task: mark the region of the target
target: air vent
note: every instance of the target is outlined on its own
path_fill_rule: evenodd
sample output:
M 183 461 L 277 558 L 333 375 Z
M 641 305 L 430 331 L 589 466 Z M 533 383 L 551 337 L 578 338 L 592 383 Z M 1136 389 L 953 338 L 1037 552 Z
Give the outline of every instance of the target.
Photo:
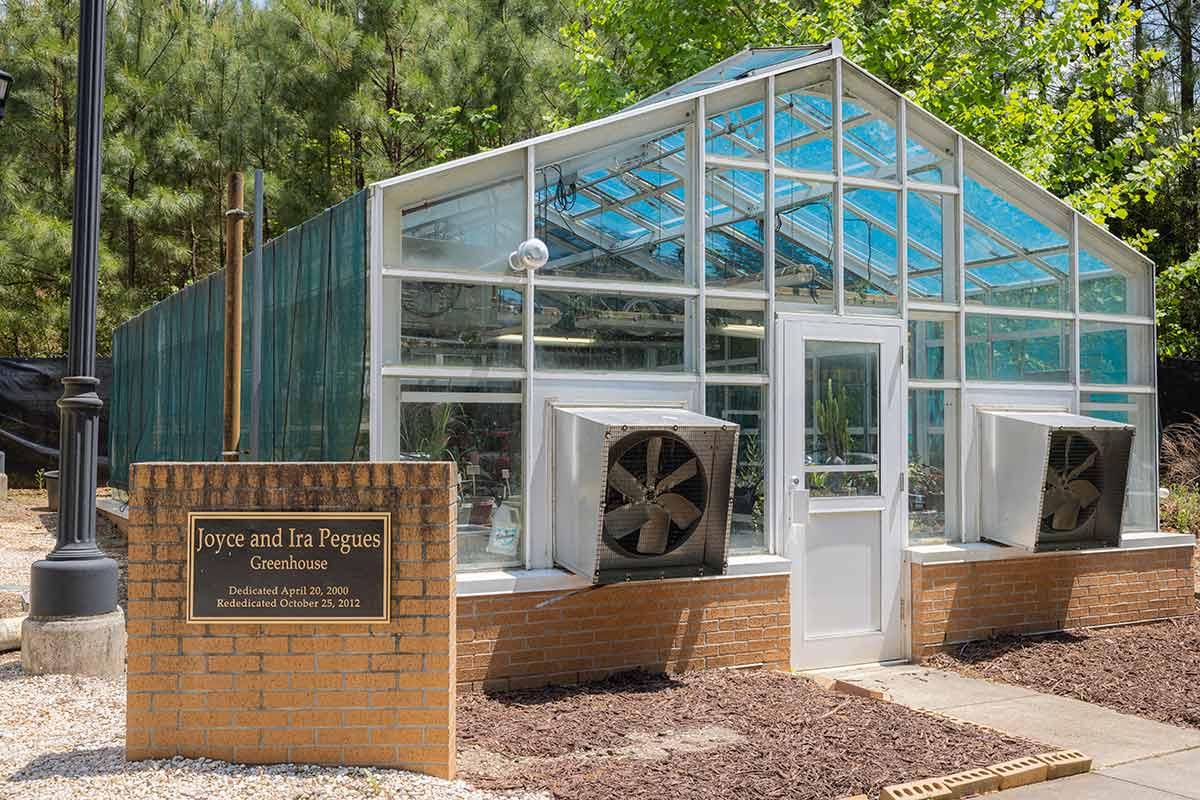
M 690 412 L 665 409 L 601 409 L 557 409 L 555 424 L 555 562 L 598 583 L 640 579 L 721 574 L 725 571 L 738 426 Z
M 1008 412 L 980 410 L 983 449 L 981 513 L 982 537 L 1036 551 L 1119 546 L 1129 460 L 1135 429 L 1130 425 L 1097 418 L 1054 412 Z

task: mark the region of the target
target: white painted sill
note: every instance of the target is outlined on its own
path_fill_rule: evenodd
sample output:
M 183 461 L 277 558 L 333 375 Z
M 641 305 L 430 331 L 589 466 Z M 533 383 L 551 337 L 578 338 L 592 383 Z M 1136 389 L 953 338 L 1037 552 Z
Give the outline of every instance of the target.
M 910 546 L 905 549 L 905 559 L 911 563 L 933 564 L 960 563 L 1011 559 L 1034 558 L 1113 552 L 1113 548 L 1101 548 L 1033 553 L 1017 547 L 1011 547 L 989 542 L 969 542 Z M 1183 547 L 1194 548 L 1196 540 L 1195 535 L 1155 531 L 1123 534 L 1119 551 Z
M 502 569 L 460 572 L 456 576 L 457 596 L 462 597 L 553 591 L 570 591 L 591 587 L 591 581 L 568 571 L 556 568 L 542 569 L 526 569 L 510 568 Z M 791 568 L 790 560 L 777 555 L 755 554 L 729 556 L 727 573 L 722 576 L 674 579 L 669 580 L 718 580 L 722 578 L 788 574 Z

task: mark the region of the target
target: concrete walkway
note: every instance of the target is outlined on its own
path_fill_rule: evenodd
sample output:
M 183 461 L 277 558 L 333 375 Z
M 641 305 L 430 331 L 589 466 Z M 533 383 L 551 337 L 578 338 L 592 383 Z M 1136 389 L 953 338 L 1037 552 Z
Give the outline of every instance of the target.
M 850 683 L 887 692 L 894 702 L 960 719 L 1045 743 L 1056 749 L 1077 749 L 1093 757 L 1093 773 L 1002 792 L 1004 800 L 1028 798 L 1155 800 L 1186 798 L 1200 800 L 1200 730 L 1181 728 L 1116 712 L 1093 704 L 1005 684 L 965 677 L 958 674 L 910 665 L 861 667 L 823 672 Z

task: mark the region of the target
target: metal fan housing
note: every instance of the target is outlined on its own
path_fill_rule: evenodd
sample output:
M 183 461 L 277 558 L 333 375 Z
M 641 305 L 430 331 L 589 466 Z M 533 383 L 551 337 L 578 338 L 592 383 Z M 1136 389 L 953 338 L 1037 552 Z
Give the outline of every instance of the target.
M 555 563 L 597 583 L 723 574 L 726 568 L 738 431 L 738 425 L 684 410 L 659 408 L 563 407 L 554 410 L 553 459 L 553 512 Z
M 978 409 L 981 446 L 981 469 L 980 536 L 1034 552 L 1119 546 L 1129 465 L 1135 427 L 1125 423 L 1061 412 Z

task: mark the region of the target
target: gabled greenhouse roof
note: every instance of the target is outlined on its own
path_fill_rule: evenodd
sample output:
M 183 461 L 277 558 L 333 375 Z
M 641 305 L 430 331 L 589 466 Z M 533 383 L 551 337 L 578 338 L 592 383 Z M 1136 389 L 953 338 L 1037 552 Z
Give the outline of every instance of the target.
M 533 145 L 537 235 L 549 244 L 552 260 L 543 274 L 567 277 L 611 277 L 644 282 L 683 283 L 687 187 L 704 178 L 704 268 L 708 285 L 760 289 L 767 249 L 775 255 L 775 289 L 813 296 L 833 290 L 836 259 L 841 258 L 847 291 L 894 296 L 903 282 L 912 300 L 942 301 L 947 264 L 962 259 L 964 297 L 1002 304 L 1065 308 L 1071 285 L 1072 230 L 1079 230 L 1078 273 L 1093 279 L 1146 272 L 1147 258 L 948 126 L 844 58 L 837 40 L 825 45 L 746 50 L 606 118 L 381 182 L 387 204 L 408 217 L 404 235 L 411 245 L 469 227 L 462 203 L 451 200 L 528 174 L 525 151 Z M 697 107 L 705 110 L 702 171 L 693 173 L 689 123 Z M 947 231 L 961 206 L 962 242 L 950 241 Z M 516 221 L 499 239 L 518 241 L 524 237 L 523 223 Z M 767 80 L 775 87 L 772 114 L 764 114 Z M 768 248 L 766 208 L 773 208 L 774 243 Z
M 686 95 L 752 76 L 772 67 L 788 68 L 799 65 L 814 55 L 829 53 L 832 49 L 830 44 L 787 47 L 761 48 L 748 48 L 628 107 L 634 109 L 654 104 L 663 100 Z

